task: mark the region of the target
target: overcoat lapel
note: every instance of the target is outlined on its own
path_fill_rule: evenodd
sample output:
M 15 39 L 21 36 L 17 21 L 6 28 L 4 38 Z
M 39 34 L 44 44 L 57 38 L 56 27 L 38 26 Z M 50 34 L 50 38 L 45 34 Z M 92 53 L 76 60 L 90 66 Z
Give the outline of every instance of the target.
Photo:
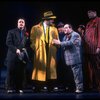
M 18 31 L 17 29 L 15 33 L 19 41 L 21 40 L 20 37 L 19 29 Z

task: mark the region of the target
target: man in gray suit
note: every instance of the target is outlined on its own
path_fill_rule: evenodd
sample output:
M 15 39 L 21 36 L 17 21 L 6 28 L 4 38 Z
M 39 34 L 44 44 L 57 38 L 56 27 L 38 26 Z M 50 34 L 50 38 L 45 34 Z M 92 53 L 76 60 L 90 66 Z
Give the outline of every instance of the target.
M 73 74 L 76 87 L 76 91 L 74 92 L 79 93 L 83 92 L 83 79 L 82 70 L 81 55 L 80 51 L 81 43 L 81 38 L 79 34 L 77 32 L 73 31 L 72 26 L 69 24 L 65 24 L 64 29 L 65 36 L 64 37 L 62 42 L 59 40 L 54 39 L 53 42 L 55 44 L 57 44 L 61 46 L 63 50 L 64 54 L 64 57 L 66 65 L 71 67 Z

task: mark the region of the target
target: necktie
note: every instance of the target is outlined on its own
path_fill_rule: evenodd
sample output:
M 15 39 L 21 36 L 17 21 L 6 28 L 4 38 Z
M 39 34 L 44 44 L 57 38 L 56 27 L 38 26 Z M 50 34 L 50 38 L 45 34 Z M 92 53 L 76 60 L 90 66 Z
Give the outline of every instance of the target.
M 21 30 L 20 35 L 21 41 L 22 39 L 22 32 Z
M 46 41 L 48 44 L 49 40 L 49 27 L 46 27 Z

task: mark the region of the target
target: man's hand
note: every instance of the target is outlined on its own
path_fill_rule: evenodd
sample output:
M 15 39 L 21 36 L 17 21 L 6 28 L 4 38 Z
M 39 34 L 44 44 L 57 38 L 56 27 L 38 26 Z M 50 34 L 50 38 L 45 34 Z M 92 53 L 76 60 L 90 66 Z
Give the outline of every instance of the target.
M 53 39 L 52 43 L 58 45 L 62 44 L 60 42 L 60 40 L 54 39 Z
M 18 48 L 16 51 L 17 56 L 18 54 L 19 56 L 21 52 Z
M 96 50 L 96 54 L 99 54 L 100 52 L 100 48 L 97 48 Z

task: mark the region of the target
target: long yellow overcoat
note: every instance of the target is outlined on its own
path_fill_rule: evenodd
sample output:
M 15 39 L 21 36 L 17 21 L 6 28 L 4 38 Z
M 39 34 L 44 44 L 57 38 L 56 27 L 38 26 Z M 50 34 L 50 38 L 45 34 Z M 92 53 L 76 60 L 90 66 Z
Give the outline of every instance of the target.
M 46 46 L 45 42 L 44 31 L 42 23 L 39 23 L 39 24 L 32 27 L 30 35 L 31 45 L 31 47 L 34 51 L 34 66 L 32 74 L 32 80 L 46 81 L 46 79 L 55 79 L 57 78 L 56 65 L 56 54 L 57 48 L 56 46 L 52 44 L 52 40 L 54 39 L 58 39 L 59 37 L 58 38 L 58 33 L 57 28 L 53 27 L 55 26 L 50 26 L 49 33 L 49 50 L 47 51 L 48 53 L 48 59 L 46 54 L 46 50 L 45 46 Z

